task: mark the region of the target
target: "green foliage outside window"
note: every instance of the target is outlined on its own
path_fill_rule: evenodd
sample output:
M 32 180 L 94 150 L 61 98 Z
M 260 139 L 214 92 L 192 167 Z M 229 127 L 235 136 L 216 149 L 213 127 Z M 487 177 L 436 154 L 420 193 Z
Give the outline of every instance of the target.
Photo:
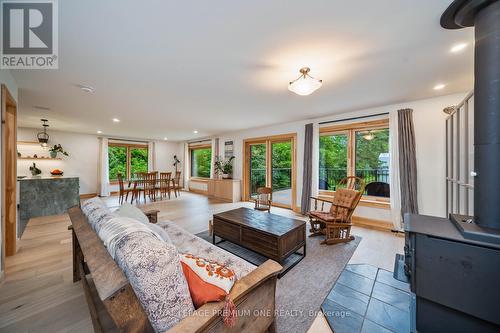
M 195 177 L 208 178 L 210 177 L 211 165 L 211 155 L 212 151 L 211 148 L 200 148 L 191 150 L 191 177 Z
M 383 130 L 364 131 L 360 131 L 356 132 L 355 162 L 356 176 L 365 179 L 366 184 L 377 181 L 389 183 L 388 171 L 389 155 L 389 129 L 381 129 Z M 374 139 L 368 140 L 364 137 L 368 134 L 372 135 Z
M 291 140 L 286 142 L 280 142 L 272 143 L 272 187 L 273 191 L 278 191 L 291 188 L 292 172 L 292 151 Z
M 126 179 L 127 165 L 127 147 L 121 146 L 109 146 L 108 151 L 109 173 L 109 180 L 118 180 L 118 173 L 121 173 Z
M 148 150 L 146 147 L 118 146 L 110 145 L 108 148 L 109 177 L 112 182 L 118 179 L 118 175 L 120 172 L 125 179 L 138 172 L 148 172 Z M 127 169 L 130 169 L 130 175 L 127 174 Z M 129 168 L 127 168 L 127 163 L 130 163 Z M 126 155 L 130 154 L 130 156 Z
M 337 135 L 320 136 L 319 168 L 319 181 L 320 189 L 331 190 L 335 190 L 335 186 L 339 181 L 347 176 L 348 138 L 346 134 L 335 134 Z
M 388 169 L 389 157 L 389 129 L 382 129 L 378 130 L 355 131 L 355 140 L 350 147 L 348 135 L 343 133 L 330 135 L 324 135 L 320 136 L 319 169 L 319 188 L 325 190 L 336 190 L 336 185 L 340 180 L 348 175 L 348 151 L 351 150 L 355 158 L 355 175 L 364 179 L 367 184 L 374 182 L 382 182 L 389 183 L 389 173 Z
M 250 155 L 251 153 L 250 166 L 251 170 L 250 171 L 251 195 L 255 195 L 259 187 L 266 187 L 266 144 L 256 144 L 250 146 Z
M 146 148 L 131 148 L 130 151 L 130 171 L 132 175 L 138 172 L 148 172 L 148 149 Z
M 291 187 L 292 173 L 292 145 L 290 140 L 285 142 L 274 142 L 271 144 L 272 166 L 272 187 L 273 191 L 278 191 L 292 188 Z M 251 195 L 257 194 L 256 193 L 257 188 L 266 186 L 266 144 L 256 144 L 250 146 L 251 152 L 251 159 L 250 163 L 251 169 L 250 179 L 251 183 Z

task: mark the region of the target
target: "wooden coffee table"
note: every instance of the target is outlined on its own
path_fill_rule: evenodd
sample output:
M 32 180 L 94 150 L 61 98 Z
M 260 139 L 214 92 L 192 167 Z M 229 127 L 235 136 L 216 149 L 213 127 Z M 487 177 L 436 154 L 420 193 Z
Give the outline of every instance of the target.
M 283 264 L 286 258 L 295 253 L 299 254 L 302 258 L 297 261 L 280 273 L 281 276 L 303 259 L 306 255 L 306 222 L 269 213 L 246 208 L 239 208 L 214 215 L 213 224 L 213 243 L 216 244 L 215 239 L 216 236 L 220 237 L 222 241 L 226 240 L 258 253 L 268 258 Z M 302 254 L 296 251 L 303 247 Z

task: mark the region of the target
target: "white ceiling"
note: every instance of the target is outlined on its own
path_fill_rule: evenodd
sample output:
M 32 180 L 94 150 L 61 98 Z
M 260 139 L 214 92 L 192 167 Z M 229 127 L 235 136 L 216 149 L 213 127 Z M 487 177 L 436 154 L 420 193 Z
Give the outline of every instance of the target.
M 327 0 L 179 1 L 59 0 L 59 70 L 12 70 L 19 87 L 20 111 L 19 126 L 39 127 L 41 117 L 48 117 L 52 129 L 91 133 L 101 130 L 108 135 L 155 139 L 182 140 L 253 127 L 316 117 L 323 115 L 465 91 L 473 87 L 473 29 L 445 30 L 439 26 L 440 15 L 452 0 L 367 0 L 361 1 Z M 311 68 L 311 75 L 323 80 L 323 87 L 308 97 L 299 96 L 287 91 L 287 83 L 300 75 L 298 71 L 303 65 Z M 470 46 L 461 54 L 450 54 L 449 47 L 458 42 L 467 42 Z M 84 93 L 77 87 L 78 83 L 95 87 L 95 94 Z M 448 84 L 442 91 L 433 91 L 433 86 L 441 82 Z M 50 111 L 41 111 L 33 106 L 49 107 Z M 111 121 L 114 116 L 122 120 L 118 125 Z

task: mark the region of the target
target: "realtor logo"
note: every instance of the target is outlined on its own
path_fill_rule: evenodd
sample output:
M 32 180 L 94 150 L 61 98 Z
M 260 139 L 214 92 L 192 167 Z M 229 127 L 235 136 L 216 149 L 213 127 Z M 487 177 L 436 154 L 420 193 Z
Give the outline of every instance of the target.
M 1 6 L 1 12 L 0 16 L 2 20 L 1 47 L 2 45 L 0 68 L 21 69 L 58 69 L 58 51 L 57 0 L 0 0 Z

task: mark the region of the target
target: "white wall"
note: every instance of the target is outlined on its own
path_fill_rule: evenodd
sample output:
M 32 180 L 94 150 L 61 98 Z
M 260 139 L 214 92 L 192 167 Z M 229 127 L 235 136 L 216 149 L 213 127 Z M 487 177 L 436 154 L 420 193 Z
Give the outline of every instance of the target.
M 355 111 L 338 115 L 334 115 L 313 119 L 239 131 L 217 135 L 220 139 L 220 153 L 223 154 L 224 148 L 224 142 L 232 140 L 234 144 L 234 153 L 236 157 L 234 167 L 234 177 L 242 179 L 243 159 L 243 140 L 257 137 L 293 133 L 297 133 L 297 205 L 300 205 L 302 189 L 303 156 L 304 136 L 304 125 L 313 122 L 316 128 L 314 147 L 314 152 L 318 151 L 317 133 L 320 122 L 335 120 L 366 115 L 383 113 L 404 108 L 412 108 L 414 112 L 414 120 L 416 136 L 418 179 L 418 197 L 420 213 L 439 216 L 445 216 L 445 151 L 444 123 L 445 115 L 442 111 L 444 107 L 457 104 L 465 97 L 465 93 L 449 95 L 435 98 L 414 101 Z M 356 215 L 379 220 L 390 221 L 390 212 L 386 210 L 360 206 L 356 211 Z M 313 183 L 317 189 L 317 168 L 319 156 L 316 152 L 313 156 Z
M 51 130 L 49 126 L 48 133 L 50 137 L 48 145 L 61 144 L 64 150 L 68 152 L 69 156 L 62 156 L 61 161 L 23 160 L 18 160 L 18 174 L 30 176 L 29 166 L 34 162 L 42 171 L 42 175 L 50 175 L 50 171 L 56 168 L 63 170 L 65 176 L 76 176 L 80 178 L 80 194 L 96 193 L 97 185 L 97 174 L 99 149 L 97 136 L 93 135 L 81 134 Z M 18 128 L 18 141 L 37 141 L 36 135 L 41 129 L 25 128 Z M 23 156 L 27 154 L 32 156 L 35 149 L 38 151 L 37 155 L 49 155 L 48 151 L 43 151 L 41 147 L 23 146 L 19 146 L 19 150 Z
M 18 88 L 17 84 L 11 74 L 9 70 L 2 69 L 0 72 L 0 84 L 5 84 L 14 99 L 18 102 Z M 3 225 L 0 229 L 0 280 L 3 275 L 4 265 L 2 261 L 2 257 L 1 253 L 3 252 Z M 2 139 L 1 125 L 0 128 L 0 148 L 2 143 L 1 141 Z M 0 190 L 0 202 L 3 203 L 2 195 Z M 0 175 L 3 173 L 1 167 L 2 163 L 0 163 Z M 2 217 L 4 208 L 2 203 L 1 211 L 2 209 Z M 0 95 L 0 103 L 2 102 Z
M 171 142 L 165 141 L 157 141 L 155 145 L 156 155 L 156 169 L 163 172 L 175 172 L 175 167 L 173 166 L 174 160 L 174 156 L 175 154 L 180 161 L 181 159 L 181 166 L 178 167 L 178 172 L 183 170 L 182 166 L 184 157 L 184 148 L 182 143 Z
M 51 170 L 58 168 L 64 171 L 64 174 L 68 176 L 76 176 L 80 178 L 80 194 L 93 194 L 98 192 L 99 143 L 97 135 L 82 134 L 52 130 L 49 128 L 48 132 L 50 137 L 49 145 L 60 144 L 69 154 L 69 156 L 62 156 L 62 161 L 40 160 L 35 161 L 27 160 L 19 160 L 18 167 L 18 175 L 30 175 L 29 167 L 34 161 L 42 171 L 42 174 L 49 175 Z M 174 142 L 167 142 L 159 141 L 155 143 L 156 159 L 156 169 L 162 171 L 174 171 L 173 164 L 173 154 L 182 157 L 182 144 Z M 18 128 L 18 141 L 36 141 L 36 135 L 41 129 L 25 128 Z M 39 155 L 48 155 L 47 151 L 44 152 L 41 148 L 28 146 L 20 146 L 19 150 L 23 155 L 28 154 L 32 156 L 35 148 Z M 118 186 L 112 186 L 111 191 L 118 191 Z

